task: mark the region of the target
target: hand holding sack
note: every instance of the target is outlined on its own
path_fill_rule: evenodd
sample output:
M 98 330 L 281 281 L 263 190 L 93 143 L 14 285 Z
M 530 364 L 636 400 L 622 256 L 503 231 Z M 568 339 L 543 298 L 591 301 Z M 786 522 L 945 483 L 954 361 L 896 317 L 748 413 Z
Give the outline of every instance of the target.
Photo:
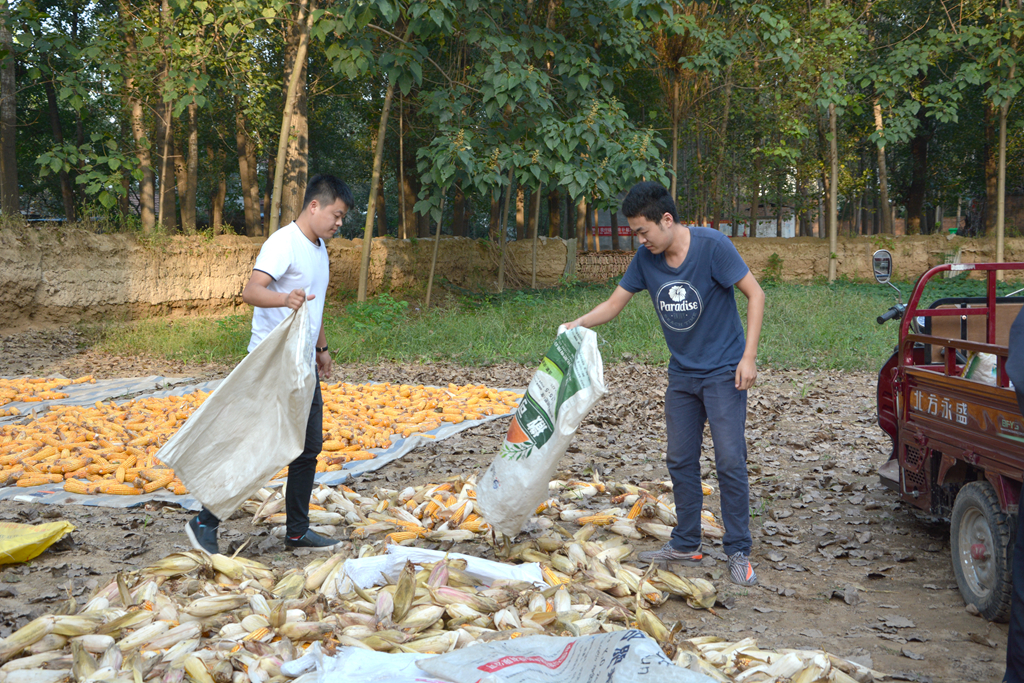
M 314 339 L 311 334 L 306 303 L 280 323 L 230 374 L 157 453 L 157 457 L 172 468 L 193 495 L 220 519 L 226 519 L 278 472 L 303 452 L 307 420 L 317 381 L 313 360 Z
M 582 420 L 606 391 L 603 379 L 603 364 L 597 343 L 597 335 L 590 329 L 579 327 L 566 331 L 563 325 L 534 375 L 513 419 L 499 453 L 484 474 L 477 488 L 478 506 L 484 518 L 497 530 L 510 536 L 515 536 L 547 495 L 548 484 Z

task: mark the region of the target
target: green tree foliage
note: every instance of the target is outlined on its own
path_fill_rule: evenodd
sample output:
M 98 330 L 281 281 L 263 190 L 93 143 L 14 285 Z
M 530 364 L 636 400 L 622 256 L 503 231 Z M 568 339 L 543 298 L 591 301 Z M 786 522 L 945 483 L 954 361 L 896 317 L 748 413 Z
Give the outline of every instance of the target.
M 818 3 L 777 0 L 355 0 L 313 4 L 304 101 L 309 120 L 308 173 L 332 172 L 351 182 L 359 203 L 341 234 L 354 238 L 375 211 L 380 231 L 417 237 L 430 225 L 498 239 L 495 221 L 516 189 L 550 199 L 554 234 L 573 234 L 578 205 L 609 210 L 622 192 L 642 177 L 673 184 L 684 221 L 729 225 L 733 234 L 752 233 L 751 219 L 797 221 L 796 234 L 824 236 L 831 180 L 831 143 L 836 144 L 836 214 L 840 234 L 882 231 L 881 182 L 898 219 L 923 232 L 939 230 L 935 216 L 965 215 L 963 231 L 994 233 L 1001 214 L 1007 235 L 1024 230 L 1012 201 L 997 211 L 1000 196 L 1024 193 L 1020 160 L 1024 137 L 1018 101 L 1024 16 L 1017 0 L 964 0 L 955 11 L 926 0 L 834 0 Z M 226 230 L 245 231 L 243 188 L 249 187 L 250 224 L 270 202 L 287 83 L 288 35 L 299 3 L 282 0 L 30 0 L 8 3 L 17 79 L 17 166 L 22 210 L 39 215 L 109 216 L 117 225 L 147 227 L 146 210 L 158 215 L 160 196 L 173 198 L 171 226 L 187 225 L 192 208 L 200 229 L 222 214 Z M 534 203 L 529 223 L 548 221 L 549 210 Z M 394 104 L 382 128 L 381 113 L 390 87 Z M 382 198 L 366 205 L 378 187 Z

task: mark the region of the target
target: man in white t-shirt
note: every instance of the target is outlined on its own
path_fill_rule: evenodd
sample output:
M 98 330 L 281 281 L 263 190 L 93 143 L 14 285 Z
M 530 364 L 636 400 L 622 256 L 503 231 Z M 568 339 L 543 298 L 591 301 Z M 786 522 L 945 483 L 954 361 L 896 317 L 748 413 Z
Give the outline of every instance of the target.
M 325 298 L 329 280 L 329 264 L 325 241 L 334 235 L 353 203 L 351 192 L 345 183 L 331 175 L 317 175 L 308 182 L 302 211 L 295 221 L 275 232 L 262 246 L 249 281 L 242 293 L 243 301 L 255 307 L 248 351 L 252 351 L 279 323 L 305 302 L 308 308 L 311 331 L 317 336 L 315 362 L 319 377 L 329 377 L 332 365 L 322 321 Z M 329 549 L 338 542 L 309 530 L 309 503 L 314 481 L 317 459 L 322 447 L 322 423 L 323 401 L 318 380 L 307 423 L 304 450 L 289 466 L 285 500 L 287 518 L 285 544 L 289 548 Z M 218 553 L 217 536 L 219 520 L 205 508 L 186 525 L 186 533 L 193 547 L 214 554 Z

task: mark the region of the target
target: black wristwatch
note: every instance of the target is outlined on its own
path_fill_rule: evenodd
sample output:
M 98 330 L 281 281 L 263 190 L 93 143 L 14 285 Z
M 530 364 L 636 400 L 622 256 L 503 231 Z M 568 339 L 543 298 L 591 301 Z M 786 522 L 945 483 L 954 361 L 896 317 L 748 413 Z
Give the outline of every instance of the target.
M 328 346 L 324 345 L 326 346 L 320 347 L 314 347 L 316 348 L 316 352 L 319 353 L 328 351 Z

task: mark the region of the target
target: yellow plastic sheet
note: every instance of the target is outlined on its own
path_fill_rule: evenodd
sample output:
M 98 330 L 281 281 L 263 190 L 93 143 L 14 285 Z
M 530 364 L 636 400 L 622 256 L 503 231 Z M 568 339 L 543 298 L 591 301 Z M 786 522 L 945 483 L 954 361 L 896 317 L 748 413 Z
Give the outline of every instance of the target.
M 18 563 L 25 562 L 34 558 L 76 528 L 68 521 L 61 521 L 36 525 L 32 525 L 13 523 L 0 523 L 0 564 Z

